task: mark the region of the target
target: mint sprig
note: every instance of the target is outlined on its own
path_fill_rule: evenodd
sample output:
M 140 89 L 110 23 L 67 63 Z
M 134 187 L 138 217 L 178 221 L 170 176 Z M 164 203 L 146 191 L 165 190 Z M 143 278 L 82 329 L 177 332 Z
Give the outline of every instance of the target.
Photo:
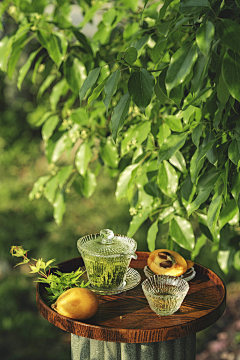
M 81 276 L 86 272 L 80 268 L 70 273 L 63 273 L 58 270 L 56 270 L 54 274 L 49 271 L 53 268 L 59 268 L 56 266 L 50 266 L 56 259 L 52 259 L 46 262 L 41 258 L 37 260 L 37 259 L 32 258 L 33 262 L 27 257 L 28 250 L 24 250 L 21 246 L 12 246 L 10 252 L 14 257 L 23 257 L 23 261 L 15 265 L 15 267 L 24 264 L 28 264 L 31 270 L 30 273 L 37 273 L 42 276 L 40 278 L 39 276 L 35 282 L 41 282 L 47 284 L 46 290 L 48 293 L 48 301 L 53 302 L 65 291 L 70 288 L 77 287 L 86 287 L 89 285 L 89 281 L 85 284 L 84 280 L 80 281 Z

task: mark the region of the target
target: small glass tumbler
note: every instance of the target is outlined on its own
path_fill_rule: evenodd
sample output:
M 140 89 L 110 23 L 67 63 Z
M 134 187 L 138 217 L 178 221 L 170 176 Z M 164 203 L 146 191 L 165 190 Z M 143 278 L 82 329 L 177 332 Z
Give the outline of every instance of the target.
M 142 284 L 142 288 L 151 309 L 158 315 L 164 316 L 171 315 L 177 311 L 180 307 L 189 289 L 189 285 L 188 282 L 178 277 L 171 276 L 165 275 L 154 275 L 144 280 Z

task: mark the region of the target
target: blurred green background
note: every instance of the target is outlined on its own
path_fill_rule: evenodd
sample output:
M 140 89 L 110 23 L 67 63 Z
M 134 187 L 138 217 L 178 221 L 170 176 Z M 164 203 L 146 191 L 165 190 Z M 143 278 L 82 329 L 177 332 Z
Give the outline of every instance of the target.
M 0 242 L 1 246 L 0 261 L 0 354 L 4 354 L 4 360 L 56 360 L 70 359 L 70 334 L 64 332 L 46 321 L 38 312 L 35 299 L 36 285 L 27 265 L 15 268 L 18 259 L 12 258 L 9 252 L 12 245 L 21 245 L 26 249 L 30 249 L 29 257 L 48 259 L 56 258 L 57 263 L 79 256 L 76 244 L 78 238 L 84 235 L 95 233 L 104 228 L 111 228 L 115 233 L 126 234 L 131 219 L 127 203 L 118 203 L 115 198 L 116 180 L 108 177 L 104 170 L 99 174 L 98 187 L 93 196 L 87 200 L 73 192 L 68 194 L 69 198 L 66 214 L 60 227 L 57 226 L 52 216 L 52 209 L 47 200 L 43 198 L 29 202 L 28 197 L 34 182 L 40 176 L 47 174 L 49 170 L 44 153 L 39 130 L 30 125 L 31 117 L 36 115 L 37 104 L 35 98 L 37 87 L 26 80 L 20 93 L 17 89 L 15 75 L 11 81 L 1 73 L 0 75 L 0 203 Z M 221 271 L 217 263 L 213 245 L 209 240 L 196 257 L 195 261 L 212 269 L 228 284 L 240 280 L 240 275 L 233 270 L 227 276 Z M 150 223 L 145 222 L 134 236 L 138 244 L 138 251 L 148 251 L 146 239 Z M 205 342 L 211 330 L 210 328 L 198 334 L 198 353 L 204 349 Z M 159 234 L 156 246 L 165 247 Z M 190 258 L 190 254 L 186 251 L 180 251 L 186 258 Z M 24 56 L 20 60 L 19 67 L 25 62 Z

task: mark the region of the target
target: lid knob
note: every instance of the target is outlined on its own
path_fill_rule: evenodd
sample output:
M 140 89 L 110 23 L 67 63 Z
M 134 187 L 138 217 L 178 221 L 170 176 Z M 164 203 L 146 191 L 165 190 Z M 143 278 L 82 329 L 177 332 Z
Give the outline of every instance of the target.
M 112 230 L 106 229 L 104 229 L 100 231 L 100 235 L 102 239 L 101 240 L 102 244 L 111 244 L 114 237 L 114 234 Z

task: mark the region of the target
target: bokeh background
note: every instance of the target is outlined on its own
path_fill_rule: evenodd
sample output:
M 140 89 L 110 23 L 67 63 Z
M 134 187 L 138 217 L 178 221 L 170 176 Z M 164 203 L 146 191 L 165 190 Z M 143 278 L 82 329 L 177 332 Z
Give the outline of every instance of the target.
M 36 93 L 44 75 L 38 74 L 36 85 L 32 85 L 30 71 L 20 93 L 17 88 L 17 71 L 26 61 L 28 54 L 23 52 L 15 73 L 11 81 L 0 71 L 0 236 L 0 348 L 1 360 L 63 360 L 70 359 L 70 335 L 47 322 L 38 312 L 35 299 L 36 289 L 35 277 L 30 273 L 27 265 L 14 268 L 18 259 L 12 258 L 10 251 L 11 245 L 21 245 L 30 251 L 28 256 L 47 260 L 55 258 L 57 263 L 79 256 L 76 245 L 78 238 L 84 235 L 95 233 L 104 228 L 111 228 L 115 233 L 126 234 L 131 219 L 127 202 L 117 202 L 115 198 L 116 180 L 110 179 L 103 169 L 98 178 L 98 188 L 90 199 L 81 198 L 79 194 L 72 192 L 68 194 L 67 210 L 60 228 L 54 221 L 51 207 L 45 198 L 29 201 L 28 195 L 38 177 L 47 174 L 49 170 L 42 143 L 40 131 L 32 125 L 34 118 L 44 111 L 44 105 L 39 106 L 36 101 Z M 240 360 L 240 274 L 232 269 L 227 275 L 221 271 L 217 263 L 213 244 L 208 241 L 196 257 L 195 261 L 215 271 L 224 281 L 228 289 L 227 308 L 221 319 L 211 327 L 197 334 L 197 360 L 221 359 Z M 146 222 L 140 228 L 134 237 L 138 244 L 138 251 L 148 251 L 146 238 L 150 223 Z M 188 251 L 182 254 L 190 258 Z M 158 244 L 162 242 L 157 238 Z

